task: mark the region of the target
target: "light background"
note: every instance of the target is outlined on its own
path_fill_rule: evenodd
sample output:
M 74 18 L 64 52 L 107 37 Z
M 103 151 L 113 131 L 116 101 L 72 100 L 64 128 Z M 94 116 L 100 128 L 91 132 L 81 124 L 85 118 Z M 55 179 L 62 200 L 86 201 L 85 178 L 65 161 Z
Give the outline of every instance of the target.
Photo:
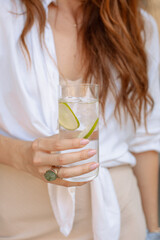
M 159 28 L 159 33 L 160 31 L 160 0 L 149 0 L 148 3 L 148 8 L 151 13 L 155 18 L 158 24 Z

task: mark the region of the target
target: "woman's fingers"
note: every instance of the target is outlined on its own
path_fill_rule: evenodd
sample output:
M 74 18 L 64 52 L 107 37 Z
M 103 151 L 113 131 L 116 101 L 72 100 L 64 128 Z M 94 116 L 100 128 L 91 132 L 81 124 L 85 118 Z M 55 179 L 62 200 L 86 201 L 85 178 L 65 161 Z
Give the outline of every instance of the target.
M 62 186 L 66 187 L 81 186 L 87 183 L 89 182 L 72 182 L 64 180 L 58 177 L 56 180 L 48 182 L 45 178 L 44 175 L 46 172 L 46 171 L 51 169 L 51 167 L 49 166 L 43 166 L 39 168 L 37 173 L 36 176 L 47 183 L 51 183 Z
M 57 179 L 64 179 L 82 175 L 90 172 L 94 170 L 99 167 L 99 164 L 94 162 L 90 162 L 92 163 L 88 163 L 71 167 L 59 167 L 55 168 L 57 171 Z M 38 170 L 39 173 L 42 177 L 44 180 L 44 175 L 47 170 L 51 170 L 53 168 L 54 170 L 54 167 L 45 166 L 38 168 Z M 55 184 L 55 179 L 54 182 Z M 51 181 L 50 183 L 52 183 Z
M 32 144 L 31 153 L 32 158 L 31 165 L 31 173 L 46 182 L 49 182 L 45 178 L 44 174 L 54 166 L 57 170 L 58 178 L 51 182 L 50 183 L 56 184 L 68 187 L 73 186 L 81 186 L 87 182 L 79 183 L 65 181 L 64 179 L 82 175 L 90 172 L 99 167 L 98 163 L 91 162 L 89 163 L 73 166 L 66 166 L 74 163 L 84 160 L 88 159 L 96 154 L 96 150 L 91 149 L 79 150 L 71 152 L 63 153 L 57 153 L 61 151 L 74 149 L 78 149 L 83 147 L 89 143 L 89 139 L 60 139 L 58 135 L 54 135 L 54 136 L 46 138 L 40 138 L 35 140 Z
M 53 183 L 60 186 L 67 187 L 76 187 L 81 186 L 89 182 L 71 182 L 58 178 L 53 182 Z
M 90 163 L 79 165 L 72 167 L 63 167 L 59 168 L 58 173 L 58 177 L 62 179 L 64 178 L 68 178 L 82 175 L 90 172 L 91 171 L 96 170 L 94 169 L 98 168 L 99 164 L 94 162 L 93 162 L 91 163 Z
M 41 166 L 48 165 L 53 166 L 51 165 L 58 166 L 56 165 L 60 166 L 69 164 L 83 160 L 85 160 L 95 155 L 96 154 L 96 150 L 90 149 L 86 150 L 84 150 L 76 152 L 68 153 L 64 153 L 60 154 L 58 153 L 54 153 L 50 154 L 45 152 L 37 152 L 34 157 L 33 160 L 34 164 L 37 166 Z
M 87 139 L 78 138 L 76 139 L 60 139 L 57 134 L 52 137 L 48 138 L 39 138 L 34 141 L 32 145 L 33 149 L 33 150 L 38 151 L 47 151 L 45 152 L 59 151 L 71 149 L 75 149 L 84 147 L 85 145 L 89 143 L 89 140 Z

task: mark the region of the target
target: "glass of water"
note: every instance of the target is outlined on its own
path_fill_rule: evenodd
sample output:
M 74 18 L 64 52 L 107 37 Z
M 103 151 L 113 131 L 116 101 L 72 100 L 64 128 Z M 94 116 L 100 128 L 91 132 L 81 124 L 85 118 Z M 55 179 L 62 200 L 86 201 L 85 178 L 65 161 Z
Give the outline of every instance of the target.
M 94 84 L 71 84 L 69 85 L 63 85 L 59 87 L 59 118 L 59 132 L 60 138 L 81 138 L 88 139 L 90 142 L 82 149 L 94 149 L 98 152 L 93 156 L 91 158 L 67 165 L 63 167 L 74 166 L 91 162 L 99 162 L 99 128 L 98 130 L 99 122 L 99 112 L 98 85 Z M 79 182 L 90 181 L 98 175 L 98 168 L 88 173 L 78 176 L 70 178 L 64 179 L 73 182 Z M 71 150 L 64 151 L 61 153 L 73 152 L 80 151 L 80 149 L 75 149 Z

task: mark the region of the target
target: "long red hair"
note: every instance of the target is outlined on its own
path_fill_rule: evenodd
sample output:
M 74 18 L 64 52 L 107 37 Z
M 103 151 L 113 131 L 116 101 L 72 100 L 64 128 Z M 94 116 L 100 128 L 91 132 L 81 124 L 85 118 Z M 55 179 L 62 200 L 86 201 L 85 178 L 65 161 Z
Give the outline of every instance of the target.
M 153 106 L 153 100 L 149 94 L 148 90 L 147 63 L 147 58 L 144 46 L 145 46 L 144 35 L 144 22 L 141 14 L 138 0 L 83 0 L 81 7 L 83 15 L 82 25 L 79 33 L 82 39 L 82 46 L 85 64 L 84 75 L 84 82 L 91 82 L 91 78 L 100 85 L 100 101 L 103 113 L 104 113 L 106 99 L 109 91 L 111 91 L 115 100 L 115 116 L 121 119 L 121 111 L 128 112 L 133 121 L 134 125 L 141 123 L 142 119 L 146 120 L 147 110 L 148 104 L 152 110 Z M 24 28 L 21 35 L 21 42 L 23 45 L 29 56 L 29 54 L 25 40 L 27 34 L 33 26 L 35 19 L 37 19 L 39 24 L 39 29 L 40 39 L 44 32 L 46 21 L 46 14 L 41 0 L 21 0 L 26 7 L 26 20 Z M 117 89 L 117 85 L 112 73 L 111 69 L 114 69 L 118 77 L 120 89 Z

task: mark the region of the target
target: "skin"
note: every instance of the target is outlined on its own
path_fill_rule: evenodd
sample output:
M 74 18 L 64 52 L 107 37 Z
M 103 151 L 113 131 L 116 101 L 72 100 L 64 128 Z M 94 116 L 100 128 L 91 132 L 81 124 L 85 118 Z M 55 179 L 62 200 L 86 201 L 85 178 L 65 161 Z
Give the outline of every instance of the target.
M 81 53 L 81 47 L 80 40 L 79 38 L 77 43 L 77 28 L 73 25 L 76 23 L 75 14 L 76 11 L 79 6 L 78 1 L 71 0 L 67 1 L 63 0 L 59 0 L 61 1 L 58 1 L 58 8 L 55 8 L 52 4 L 49 6 L 48 17 L 48 21 L 50 24 L 53 34 L 56 49 L 56 53 L 58 65 L 58 68 L 60 73 L 63 77 L 65 79 L 75 80 L 80 78 L 83 74 L 81 59 L 82 58 Z M 78 24 L 80 24 L 81 20 L 81 18 L 79 15 L 80 21 L 78 18 Z
M 13 139 L 4 136 L 0 136 L 0 163 L 13 167 L 19 170 L 24 171 L 46 182 L 47 182 L 44 177 L 44 173 L 53 166 L 65 165 L 69 163 L 77 162 L 90 157 L 96 153 L 92 150 L 83 150 L 83 147 L 88 143 L 82 144 L 82 139 L 70 139 L 62 140 L 56 135 L 48 138 L 39 138 L 32 142 Z M 79 5 L 78 1 L 72 0 L 58 0 L 58 10 L 51 4 L 49 7 L 49 11 L 48 20 L 53 31 L 57 57 L 58 67 L 61 74 L 67 79 L 75 80 L 82 76 L 83 72 L 81 61 L 81 57 L 80 44 L 77 44 L 77 29 L 73 26 L 75 23 L 75 12 Z M 147 152 L 134 155 L 137 157 L 137 164 L 134 170 L 137 177 L 138 182 L 142 198 L 143 206 L 146 217 L 147 224 L 149 231 L 154 231 L 158 226 L 157 210 L 158 208 L 157 194 L 158 184 L 158 154 L 154 152 Z M 58 171 L 59 178 L 52 182 L 54 184 L 60 185 L 68 187 L 73 186 L 79 186 L 86 183 L 73 183 L 60 179 L 69 177 L 76 176 L 89 172 L 98 167 L 98 165 L 94 163 L 89 163 L 78 167 L 62 168 Z M 58 151 L 68 149 L 77 149 L 81 150 L 78 153 L 62 154 L 55 153 Z M 79 16 L 78 22 L 79 24 L 81 19 Z M 54 152 L 54 155 L 49 153 Z
M 137 163 L 134 169 L 135 174 L 137 178 L 138 183 L 141 194 L 142 202 L 143 207 L 146 218 L 147 227 L 150 232 L 155 232 L 158 228 L 158 172 L 159 166 L 158 153 L 154 151 L 150 151 L 141 153 L 138 154 L 134 154 L 137 160 Z

